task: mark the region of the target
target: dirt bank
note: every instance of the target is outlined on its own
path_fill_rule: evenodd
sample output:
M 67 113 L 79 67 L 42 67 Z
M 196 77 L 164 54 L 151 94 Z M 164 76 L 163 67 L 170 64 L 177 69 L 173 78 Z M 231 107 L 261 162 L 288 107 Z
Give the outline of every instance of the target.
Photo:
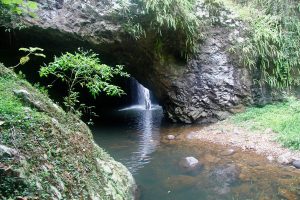
M 250 130 L 244 127 L 236 125 L 230 120 L 227 120 L 220 122 L 203 127 L 184 134 L 180 136 L 181 139 L 186 140 L 197 140 L 206 141 L 214 143 L 242 149 L 244 151 L 252 151 L 262 155 L 266 156 L 270 162 L 278 162 L 281 164 L 287 165 L 291 164 L 295 160 L 300 160 L 300 151 L 296 151 L 283 147 L 276 140 L 276 134 L 271 129 L 267 129 L 262 132 Z

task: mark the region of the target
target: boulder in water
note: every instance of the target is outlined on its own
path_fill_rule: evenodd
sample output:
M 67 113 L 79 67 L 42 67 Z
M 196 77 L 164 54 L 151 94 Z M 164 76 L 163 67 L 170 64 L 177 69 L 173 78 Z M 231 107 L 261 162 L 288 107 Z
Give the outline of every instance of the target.
M 182 171 L 184 171 L 186 173 L 191 173 L 191 175 L 195 175 L 199 172 L 200 172 L 203 166 L 204 165 L 200 163 L 196 158 L 192 157 L 186 157 L 180 160 L 179 165 Z

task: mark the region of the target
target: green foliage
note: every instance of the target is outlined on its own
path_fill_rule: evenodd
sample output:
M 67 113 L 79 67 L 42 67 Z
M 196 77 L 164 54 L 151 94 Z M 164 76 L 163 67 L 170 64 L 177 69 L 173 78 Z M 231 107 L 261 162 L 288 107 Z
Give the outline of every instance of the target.
M 224 11 L 224 7 L 223 3 L 216 0 L 205 0 L 205 6 L 209 13 L 209 20 L 212 25 L 218 24 L 220 21 L 220 17 L 221 13 L 220 13 L 223 9 Z
M 300 81 L 299 77 L 300 61 L 300 18 L 299 5 L 296 1 L 284 0 L 256 0 L 246 1 L 236 0 L 240 5 L 236 7 L 236 11 L 240 14 L 241 18 L 247 22 L 250 32 L 248 33 L 249 39 L 241 43 L 238 43 L 233 51 L 239 55 L 241 63 L 251 68 L 258 67 L 262 73 L 263 80 L 273 87 L 284 88 L 295 85 L 299 85 Z
M 255 108 L 257 107 L 248 108 L 245 113 L 238 114 L 233 117 L 233 120 L 244 127 L 250 126 L 250 128 L 258 130 L 263 131 L 270 128 L 278 134 L 278 141 L 285 146 L 294 149 L 300 149 L 300 132 L 299 134 L 300 126 L 300 101 L 293 98 L 291 98 L 286 102 L 277 103 L 272 105 L 268 105 L 262 108 Z
M 30 61 L 30 56 L 35 55 L 33 56 L 41 57 L 45 58 L 46 56 L 42 53 L 44 50 L 40 48 L 36 47 L 30 47 L 28 48 L 20 48 L 19 51 L 22 51 L 28 53 L 25 56 L 21 57 L 19 63 L 16 65 L 10 68 L 12 68 L 12 69 L 17 67 L 21 65 L 25 65 L 26 63 Z
M 50 95 L 48 94 L 48 90 L 47 87 L 44 86 L 39 83 L 36 83 L 32 86 L 35 88 L 41 93 L 46 96 Z
M 155 55 L 159 55 L 170 46 L 175 47 L 179 50 L 182 56 L 187 56 L 195 51 L 196 43 L 199 38 L 199 27 L 200 23 L 196 16 L 195 5 L 195 0 L 120 0 L 122 4 L 123 10 L 121 14 L 125 22 L 125 30 L 137 40 L 149 37 L 157 40 L 156 44 L 164 44 L 156 49 Z
M 30 11 L 35 10 L 38 8 L 37 5 L 37 3 L 32 1 L 16 0 L 0 0 L 0 5 L 6 7 L 14 14 L 20 15 L 24 13 L 30 13 Z
M 75 107 L 78 103 L 79 92 L 75 91 L 76 87 L 80 86 L 87 89 L 94 98 L 101 92 L 111 96 L 121 96 L 125 92 L 119 87 L 111 83 L 113 78 L 116 76 L 128 77 L 129 75 L 123 71 L 123 66 L 119 65 L 113 68 L 105 64 L 102 64 L 97 54 L 90 51 L 84 51 L 79 49 L 79 51 L 73 54 L 68 52 L 59 57 L 55 57 L 54 61 L 45 66 L 41 68 L 40 73 L 41 77 L 46 77 L 52 75 L 66 83 L 68 87 L 68 94 L 65 98 L 65 104 L 67 107 L 68 111 L 76 112 Z
M 17 22 L 18 21 L 16 17 L 20 15 L 29 15 L 33 17 L 37 16 L 33 13 L 37 10 L 38 6 L 36 2 L 28 0 L 0 0 L 0 23 L 2 26 L 6 26 L 11 23 L 13 22 L 12 26 L 22 28 L 22 25 Z
M 43 119 L 39 113 L 32 113 L 29 121 L 28 113 L 24 112 L 24 107 L 17 97 L 14 97 L 13 90 L 17 88 L 19 84 L 25 84 L 25 82 L 21 81 L 17 83 L 15 77 L 11 74 L 2 74 L 0 71 L 0 96 L 1 94 L 0 103 L 0 121 L 5 122 L 0 127 L 0 143 L 3 145 L 7 145 L 16 148 L 20 142 L 23 141 L 24 133 L 17 133 L 17 130 L 21 129 L 27 133 L 28 130 L 34 127 Z M 18 196 L 22 197 L 29 196 L 37 189 L 32 185 L 30 181 L 21 178 L 17 176 L 13 173 L 6 172 L 5 170 L 0 170 L 0 199 L 14 199 Z M 15 162 L 14 160 L 0 156 L 0 161 L 2 164 Z M 0 68 L 4 68 L 3 67 L 0 63 Z

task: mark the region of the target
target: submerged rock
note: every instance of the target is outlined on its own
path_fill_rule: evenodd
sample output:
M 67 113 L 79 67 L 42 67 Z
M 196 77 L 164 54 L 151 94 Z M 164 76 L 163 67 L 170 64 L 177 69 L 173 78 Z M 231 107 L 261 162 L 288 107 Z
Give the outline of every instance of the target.
M 215 192 L 221 195 L 226 194 L 230 192 L 230 186 L 234 183 L 239 180 L 240 170 L 236 165 L 232 164 L 226 164 L 228 165 L 220 166 L 219 166 L 213 169 L 210 174 L 210 178 L 211 178 L 215 186 L 213 189 Z
M 240 170 L 236 165 L 232 164 L 226 164 L 228 165 L 220 166 L 219 166 L 212 170 L 210 176 L 216 183 L 223 184 L 229 184 L 229 185 L 237 181 L 239 177 L 240 171 Z
M 196 158 L 192 157 L 187 157 L 183 158 L 180 162 L 180 166 L 184 168 L 193 168 L 197 166 L 198 164 L 199 166 L 199 162 Z
M 192 175 L 196 175 L 201 170 L 203 166 L 203 164 L 199 162 L 196 158 L 192 157 L 186 157 L 180 160 L 179 165 L 182 171 L 186 173 L 191 173 Z
M 169 140 L 175 140 L 176 137 L 173 135 L 168 135 L 167 138 Z

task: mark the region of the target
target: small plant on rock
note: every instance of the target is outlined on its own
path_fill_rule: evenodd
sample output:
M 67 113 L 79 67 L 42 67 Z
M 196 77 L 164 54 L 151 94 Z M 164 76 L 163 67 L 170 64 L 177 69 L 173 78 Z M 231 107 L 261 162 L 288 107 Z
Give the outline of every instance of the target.
M 12 69 L 16 68 L 21 65 L 25 65 L 26 63 L 30 61 L 30 56 L 34 56 L 41 57 L 45 58 L 46 56 L 42 53 L 44 50 L 44 49 L 37 47 L 31 47 L 27 48 L 20 48 L 19 51 L 27 52 L 26 53 L 26 55 L 20 58 L 20 60 L 18 64 L 12 67 L 9 67 Z
M 119 65 L 115 67 L 111 67 L 105 64 L 102 64 L 97 54 L 96 54 L 91 51 L 84 51 L 79 48 L 79 51 L 74 53 L 75 54 L 67 52 L 59 57 L 55 57 L 54 61 L 45 66 L 41 68 L 40 73 L 40 77 L 47 77 L 50 75 L 52 75 L 58 79 L 66 83 L 68 88 L 68 94 L 64 99 L 64 103 L 66 107 L 68 112 L 71 112 L 75 114 L 81 114 L 79 110 L 75 108 L 79 102 L 79 92 L 76 91 L 76 87 L 80 86 L 88 89 L 89 93 L 95 98 L 100 92 L 104 92 L 106 94 L 110 96 L 120 96 L 125 92 L 119 87 L 111 83 L 113 78 L 116 76 L 128 77 L 129 75 L 123 71 L 123 66 Z

